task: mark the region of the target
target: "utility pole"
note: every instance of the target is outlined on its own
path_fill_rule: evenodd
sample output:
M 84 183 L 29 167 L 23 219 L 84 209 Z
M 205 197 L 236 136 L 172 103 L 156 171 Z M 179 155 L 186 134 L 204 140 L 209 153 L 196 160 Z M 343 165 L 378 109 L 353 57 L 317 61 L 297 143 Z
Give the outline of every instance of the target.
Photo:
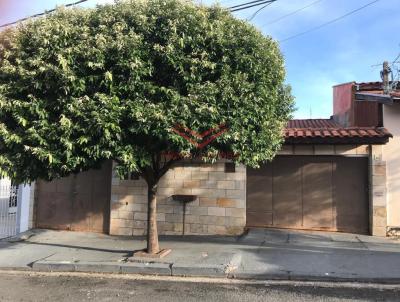
M 383 83 L 383 90 L 384 94 L 389 94 L 391 89 L 389 79 L 389 75 L 391 71 L 388 61 L 384 61 L 383 64 L 383 69 L 381 72 L 381 76 Z

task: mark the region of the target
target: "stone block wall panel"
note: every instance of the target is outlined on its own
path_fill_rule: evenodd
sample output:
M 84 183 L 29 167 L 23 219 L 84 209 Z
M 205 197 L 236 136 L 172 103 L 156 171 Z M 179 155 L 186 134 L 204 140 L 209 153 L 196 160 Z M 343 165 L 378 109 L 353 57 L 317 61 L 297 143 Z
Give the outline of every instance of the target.
M 225 173 L 225 159 L 212 164 L 195 161 L 187 161 L 177 164 L 163 176 L 158 185 L 157 200 L 157 212 L 158 230 L 160 235 L 182 235 L 183 231 L 188 235 L 237 235 L 242 233 L 246 224 L 246 183 L 246 168 L 242 165 L 237 165 L 234 173 Z M 143 179 L 135 180 L 121 180 L 114 172 L 112 183 L 110 225 L 110 235 L 145 235 L 147 230 L 147 185 Z M 181 202 L 173 200 L 171 196 L 176 194 L 183 194 L 196 195 L 198 199 L 186 205 L 185 220 L 185 228 L 183 228 L 183 206 Z
M 193 161 L 184 162 L 177 165 L 167 172 L 160 181 L 157 196 L 158 225 L 159 235 L 182 235 L 183 229 L 187 235 L 235 235 L 243 233 L 246 223 L 246 167 L 242 165 L 236 166 L 235 173 L 225 173 L 225 161 L 221 160 L 214 164 L 209 164 Z M 354 145 L 285 145 L 278 155 L 316 155 L 369 156 L 370 225 L 371 235 L 380 236 L 385 236 L 387 232 L 387 193 L 386 162 L 382 159 L 382 146 Z M 147 185 L 143 179 L 135 180 L 120 180 L 114 174 L 112 182 L 110 233 L 118 235 L 145 235 L 147 224 Z M 197 199 L 186 206 L 185 221 L 185 227 L 183 227 L 183 205 L 170 197 L 175 194 L 184 194 L 197 195 Z
M 371 235 L 378 236 L 387 236 L 387 199 L 386 176 L 386 163 L 383 159 L 382 152 L 382 146 L 378 145 L 373 145 L 370 149 L 370 159 L 369 161 L 370 165 L 369 169 L 370 171 L 369 175 L 370 189 L 370 219 Z

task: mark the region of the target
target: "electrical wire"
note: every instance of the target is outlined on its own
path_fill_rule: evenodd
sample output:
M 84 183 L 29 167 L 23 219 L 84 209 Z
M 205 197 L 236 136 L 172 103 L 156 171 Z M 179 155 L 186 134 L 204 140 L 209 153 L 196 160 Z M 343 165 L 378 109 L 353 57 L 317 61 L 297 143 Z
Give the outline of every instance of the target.
M 265 25 L 270 25 L 278 22 L 286 18 L 295 14 L 312 6 L 319 3 L 320 2 L 324 0 L 318 0 L 296 10 L 292 12 L 275 19 L 269 22 L 264 24 Z
M 42 16 L 50 13 L 55 11 L 57 9 L 53 9 L 40 13 L 28 17 L 22 18 L 12 22 L 7 23 L 0 25 L 0 28 L 7 27 L 16 24 L 20 22 L 25 21 L 31 18 L 34 18 Z M 89 0 L 79 0 L 79 1 L 72 3 L 70 3 L 63 6 L 67 7 L 74 6 L 84 2 L 86 2 Z
M 392 64 L 397 63 L 399 63 L 397 61 L 400 57 L 400 52 L 392 62 Z
M 281 43 L 285 42 L 287 41 L 298 37 L 309 33 L 319 29 L 336 22 L 342 19 L 359 11 L 371 5 L 380 1 L 381 0 L 374 0 L 358 8 L 347 13 L 329 21 L 305 31 L 294 35 L 279 41 Z
M 242 10 L 257 6 L 265 4 L 270 3 L 277 1 L 278 0 L 268 0 L 264 1 L 262 0 L 261 2 L 259 1 L 254 1 L 250 2 L 240 5 L 238 5 L 243 7 L 236 8 L 234 7 L 239 7 L 237 6 L 231 7 L 229 8 L 231 12 L 241 11 Z M 242 6 L 242 5 L 246 5 L 248 6 Z M 257 3 L 256 3 L 253 2 L 259 2 Z M 252 4 L 250 3 L 253 3 L 255 4 Z
M 391 89 L 392 91 L 397 89 L 400 81 L 400 68 L 395 65 L 399 63 L 397 60 L 400 58 L 400 52 L 392 62 L 391 64 L 392 76 L 393 77 L 391 85 Z M 396 75 L 394 75 L 393 70 L 397 71 L 396 72 Z M 394 79 L 395 77 L 395 81 Z
M 233 12 L 239 11 L 250 8 L 255 7 L 260 5 L 264 5 L 264 7 L 263 7 L 256 12 L 255 15 L 260 11 L 271 3 L 272 3 L 278 0 L 252 0 L 254 1 L 247 2 L 230 7 L 229 8 L 230 11 Z M 22 18 L 12 22 L 7 23 L 0 25 L 0 28 L 6 27 L 25 21 L 29 19 L 38 17 L 49 14 L 50 13 L 55 11 L 57 9 L 53 9 L 40 13 L 28 17 Z M 90 0 L 80 0 L 75 2 L 64 5 L 65 7 L 69 7 L 77 5 L 81 3 L 89 1 Z
M 253 1 L 247 2 L 240 4 L 229 7 L 229 9 L 233 9 L 247 5 L 254 4 L 254 3 L 263 2 L 267 0 L 255 0 Z
M 374 64 L 369 67 L 375 68 L 373 67 L 381 67 L 382 65 L 382 63 L 376 63 L 378 64 Z M 392 61 L 388 63 L 391 64 L 393 64 L 391 65 L 398 63 L 400 63 L 400 61 Z
M 253 13 L 251 17 L 247 19 L 247 21 L 251 21 L 255 18 L 257 14 L 265 8 L 273 3 L 274 2 L 270 2 L 266 4 L 260 8 L 255 12 Z

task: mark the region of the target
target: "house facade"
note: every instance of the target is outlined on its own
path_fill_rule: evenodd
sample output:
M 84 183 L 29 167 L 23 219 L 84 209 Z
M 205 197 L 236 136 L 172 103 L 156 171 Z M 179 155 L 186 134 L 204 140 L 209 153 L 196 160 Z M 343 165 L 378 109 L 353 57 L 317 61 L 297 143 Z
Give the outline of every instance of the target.
M 386 174 L 387 170 L 382 151 L 392 135 L 380 125 L 366 126 L 356 126 L 346 123 L 346 97 L 353 95 L 334 87 L 334 116 L 330 119 L 291 120 L 285 131 L 285 144 L 275 159 L 255 170 L 241 165 L 234 165 L 226 159 L 213 164 L 208 164 L 193 160 L 178 163 L 162 177 L 158 186 L 157 205 L 159 234 L 170 235 L 240 235 L 247 227 L 268 227 L 347 232 L 385 236 L 391 212 L 387 202 Z M 93 170 L 51 182 L 40 181 L 36 182 L 34 219 L 36 227 L 82 231 L 102 232 L 114 235 L 145 235 L 147 224 L 147 187 L 144 180 L 132 175 L 122 180 L 117 177 L 110 161 L 99 170 Z
M 285 130 L 285 142 L 276 158 L 256 169 L 234 164 L 228 160 L 222 159 L 212 165 L 191 159 L 177 163 L 163 176 L 158 185 L 157 204 L 159 235 L 239 235 L 248 227 L 262 227 L 345 232 L 383 236 L 390 234 L 400 226 L 400 204 L 399 155 L 400 131 L 398 115 L 400 111 L 395 95 L 391 96 L 391 102 L 371 100 L 371 94 L 379 94 L 380 83 L 352 83 L 339 84 L 333 88 L 333 116 L 329 119 L 290 120 Z M 133 173 L 122 180 L 115 173 L 113 163 L 107 162 L 99 170 L 92 170 L 50 182 L 37 181 L 31 195 L 34 202 L 30 217 L 33 227 L 108 233 L 114 235 L 145 235 L 147 227 L 147 187 L 145 181 Z
M 353 99 L 353 103 L 359 106 L 368 107 L 369 109 L 365 115 L 364 124 L 371 126 L 382 126 L 390 130 L 393 137 L 383 146 L 382 153 L 383 159 L 386 164 L 386 178 L 384 182 L 386 187 L 387 217 L 387 226 L 388 234 L 393 235 L 400 235 L 400 87 L 399 83 L 396 84 L 380 82 L 369 82 L 367 83 L 351 83 L 348 85 L 352 91 Z M 360 121 L 351 121 L 355 125 L 360 124 Z M 394 87 L 387 88 L 389 85 Z
M 383 157 L 387 164 L 387 191 L 388 223 L 388 233 L 394 235 L 400 235 L 400 184 L 399 186 L 400 178 L 400 97 L 398 102 L 395 102 L 391 105 L 383 105 L 383 116 L 384 126 L 391 130 L 393 137 L 383 148 Z
M 335 131 L 345 133 L 341 128 L 327 129 L 329 128 L 295 128 L 296 140 L 305 141 L 301 144 L 295 143 L 285 145 L 273 162 L 256 169 L 247 168 L 241 165 L 235 167 L 235 171 L 227 171 L 227 162 L 221 161 L 212 165 L 195 162 L 181 163 L 169 171 L 160 182 L 158 197 L 158 221 L 160 234 L 173 235 L 191 234 L 234 235 L 240 234 L 248 227 L 269 227 L 348 232 L 386 236 L 386 217 L 385 190 L 381 189 L 381 179 L 385 177 L 385 165 L 382 159 L 382 145 L 376 143 L 386 141 L 388 137 L 386 133 L 380 132 L 364 138 L 361 132 L 358 138 L 346 144 L 335 144 Z M 144 235 L 146 231 L 147 209 L 147 187 L 142 179 L 121 180 L 115 175 L 112 180 L 110 221 L 110 234 L 121 235 Z M 326 136 L 326 144 L 315 143 L 308 136 L 308 131 L 322 133 Z M 197 196 L 195 200 L 185 205 L 172 197 L 180 194 Z M 321 120 L 322 125 L 333 121 Z M 310 121 L 299 121 L 306 124 Z

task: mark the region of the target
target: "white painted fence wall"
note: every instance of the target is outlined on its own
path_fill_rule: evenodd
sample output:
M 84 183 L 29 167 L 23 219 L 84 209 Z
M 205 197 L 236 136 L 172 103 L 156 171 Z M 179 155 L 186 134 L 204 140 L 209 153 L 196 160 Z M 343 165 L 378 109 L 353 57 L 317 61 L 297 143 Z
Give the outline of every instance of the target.
M 9 179 L 0 179 L 0 239 L 12 236 L 24 231 L 28 230 L 29 226 L 30 204 L 31 200 L 30 196 L 31 192 L 29 185 L 25 185 L 13 186 Z

